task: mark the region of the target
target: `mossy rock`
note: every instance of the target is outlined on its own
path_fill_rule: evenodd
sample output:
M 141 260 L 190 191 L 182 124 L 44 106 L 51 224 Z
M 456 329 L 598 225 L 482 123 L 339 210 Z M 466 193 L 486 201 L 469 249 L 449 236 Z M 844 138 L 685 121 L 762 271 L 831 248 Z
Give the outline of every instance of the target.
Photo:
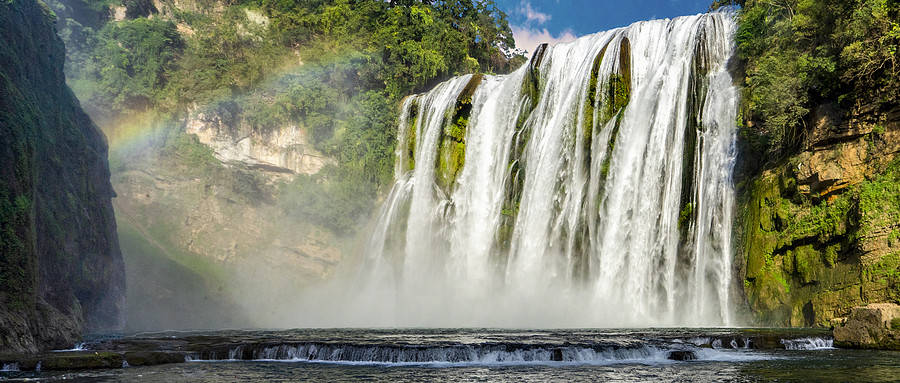
M 548 48 L 548 44 L 544 43 L 537 47 L 531 59 L 528 63 L 528 69 L 524 77 L 521 89 L 524 97 L 525 96 L 529 98 L 530 102 L 527 108 L 529 113 L 536 105 L 540 97 L 541 83 L 540 68 Z
M 438 152 L 435 167 L 437 183 L 447 195 L 452 194 L 457 178 L 465 163 L 466 137 L 474 94 L 483 79 L 483 74 L 477 74 L 472 76 L 458 97 L 455 106 L 452 110 L 448 120 L 452 122 L 443 128 L 439 140 Z
M 810 245 L 799 247 L 792 253 L 794 260 L 794 271 L 804 285 L 818 281 L 820 277 L 820 272 L 824 270 L 825 266 L 823 259 L 823 254 L 819 252 Z
M 404 156 L 407 161 L 405 168 L 408 172 L 415 168 L 415 160 L 417 140 L 417 131 L 416 127 L 418 123 L 419 106 L 417 101 L 412 101 L 409 114 L 407 118 L 406 135 L 406 142 L 401 144 L 405 146 L 404 151 Z
M 123 365 L 124 357 L 117 352 L 73 352 L 49 354 L 41 358 L 41 370 L 70 370 L 93 369 L 100 369 L 121 368 Z
M 851 307 L 872 302 L 896 301 L 900 296 L 900 249 L 895 248 L 891 233 L 896 222 L 894 205 L 900 196 L 900 179 L 896 163 L 859 184 L 846 188 L 843 193 L 829 200 L 820 200 L 797 194 L 796 176 L 790 168 L 793 164 L 789 159 L 781 166 L 765 173 L 749 183 L 741 199 L 743 246 L 745 269 L 745 293 L 752 309 L 762 325 L 803 325 L 830 326 L 835 319 L 848 315 Z M 784 286 L 778 286 L 783 278 Z
M 436 180 L 438 184 L 447 194 L 451 193 L 459 173 L 462 169 L 465 162 L 465 156 L 466 144 L 454 141 L 453 139 L 447 138 L 442 141 L 437 158 Z

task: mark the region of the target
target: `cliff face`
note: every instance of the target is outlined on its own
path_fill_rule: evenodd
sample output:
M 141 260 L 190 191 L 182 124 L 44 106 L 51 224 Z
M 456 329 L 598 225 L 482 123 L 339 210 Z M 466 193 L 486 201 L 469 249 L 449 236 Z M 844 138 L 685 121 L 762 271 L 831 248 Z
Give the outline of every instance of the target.
M 32 351 L 70 346 L 85 331 L 121 328 L 124 299 L 124 267 L 116 235 L 116 226 L 111 200 L 114 195 L 109 179 L 106 142 L 102 134 L 83 111 L 65 83 L 63 69 L 65 50 L 54 28 L 55 16 L 46 6 L 33 0 L 13 0 L 0 3 L 0 125 L 0 228 L 0 351 Z
M 342 255 L 341 240 L 328 229 L 312 223 L 283 207 L 293 180 L 314 175 L 335 161 L 320 154 L 308 140 L 308 128 L 284 123 L 261 132 L 247 124 L 244 102 L 227 99 L 219 103 L 196 105 L 174 116 L 135 112 L 109 117 L 109 107 L 86 96 L 81 102 L 109 139 L 112 181 L 117 193 L 114 205 L 128 285 L 125 315 L 129 330 L 264 326 L 272 323 L 258 321 L 261 310 L 279 306 L 278 297 L 260 292 L 285 291 L 321 278 L 333 271 Z M 124 25 L 147 14 L 176 23 L 178 32 L 187 41 L 207 30 L 195 30 L 176 14 L 195 12 L 220 17 L 228 5 L 222 2 L 170 1 L 165 2 L 145 0 L 127 2 L 127 7 L 111 5 L 101 9 L 85 9 L 82 0 L 47 0 L 60 17 L 57 30 L 67 43 L 71 85 L 79 93 L 78 75 L 72 76 L 72 63 L 85 63 L 83 56 L 91 54 L 89 44 L 80 44 L 78 32 L 88 27 L 100 31 L 105 23 Z M 239 29 L 262 40 L 268 20 L 255 11 L 244 8 L 247 18 Z
M 186 133 L 197 135 L 201 143 L 212 148 L 217 159 L 225 163 L 232 162 L 239 162 L 248 166 L 276 172 L 305 174 L 309 175 L 316 174 L 327 164 L 335 164 L 335 161 L 324 156 L 313 148 L 307 137 L 309 130 L 293 125 L 278 127 L 269 131 L 260 131 L 251 127 L 242 117 L 240 106 L 237 102 L 226 102 L 204 111 L 192 113 L 186 123 Z
M 333 272 L 344 250 L 335 246 L 341 242 L 335 235 L 292 214 L 278 202 L 282 199 L 280 183 L 291 174 L 282 168 L 251 166 L 239 161 L 224 164 L 214 157 L 213 151 L 192 135 L 184 137 L 178 153 L 154 153 L 130 162 L 111 176 L 118 193 L 115 204 L 123 253 L 127 261 L 129 291 L 128 328 L 135 330 L 218 327 L 276 326 L 285 322 L 268 322 L 270 311 L 284 305 L 290 292 Z M 190 157 L 182 155 L 190 150 L 194 154 Z
M 900 163 L 896 157 L 900 150 L 900 109 L 858 112 L 843 120 L 823 106 L 814 116 L 814 128 L 805 140 L 802 151 L 744 183 L 741 201 L 743 276 L 744 291 L 756 320 L 763 325 L 832 326 L 846 321 L 853 307 L 871 303 L 900 302 Z

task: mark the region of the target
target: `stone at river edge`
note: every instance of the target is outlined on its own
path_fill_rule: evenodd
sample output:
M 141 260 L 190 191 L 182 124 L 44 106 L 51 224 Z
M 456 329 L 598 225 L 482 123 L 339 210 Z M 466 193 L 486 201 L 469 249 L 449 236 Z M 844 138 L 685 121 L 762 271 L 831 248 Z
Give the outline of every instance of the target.
M 885 303 L 883 304 L 872 304 L 867 306 L 854 308 L 848 320 L 844 326 L 835 328 L 834 333 L 835 345 L 848 348 L 862 348 L 900 350 L 900 305 Z
M 110 183 L 105 138 L 84 112 L 66 84 L 63 69 L 65 49 L 55 29 L 56 16 L 42 3 L 32 0 L 0 0 L 0 352 L 35 352 L 43 349 L 70 348 L 81 336 L 82 331 L 102 331 L 121 327 L 124 302 L 124 266 L 119 248 L 111 199 L 115 195 Z

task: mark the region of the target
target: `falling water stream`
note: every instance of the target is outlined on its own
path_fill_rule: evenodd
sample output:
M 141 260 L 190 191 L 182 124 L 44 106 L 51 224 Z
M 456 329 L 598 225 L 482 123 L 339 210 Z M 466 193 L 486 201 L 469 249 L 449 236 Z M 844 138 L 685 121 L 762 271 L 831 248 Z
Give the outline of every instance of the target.
M 737 91 L 725 65 L 733 54 L 734 22 L 730 13 L 716 13 L 665 20 L 649 21 L 580 38 L 574 42 L 539 48 L 525 66 L 507 76 L 464 75 L 450 80 L 423 94 L 408 97 L 402 105 L 395 171 L 396 182 L 379 215 L 377 227 L 369 243 L 359 283 L 365 284 L 347 317 L 359 317 L 360 325 L 409 326 L 440 326 L 558 327 L 727 325 L 733 322 L 729 298 L 732 281 L 732 222 L 734 194 L 731 176 L 735 158 Z

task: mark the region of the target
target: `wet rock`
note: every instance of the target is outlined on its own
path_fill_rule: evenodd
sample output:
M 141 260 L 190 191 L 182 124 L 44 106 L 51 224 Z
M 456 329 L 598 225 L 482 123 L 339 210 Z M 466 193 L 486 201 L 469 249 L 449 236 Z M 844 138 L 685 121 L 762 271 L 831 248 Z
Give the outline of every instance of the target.
M 93 369 L 101 369 L 118 368 L 122 366 L 123 357 L 121 354 L 110 352 L 74 352 L 70 353 L 64 353 L 48 354 L 41 358 L 41 370 L 70 370 Z
M 164 364 L 181 363 L 185 362 L 185 357 L 183 353 L 151 351 L 134 351 L 132 352 L 125 352 L 124 357 L 129 366 L 148 366 Z
M 692 351 L 686 350 L 678 350 L 674 351 L 670 351 L 667 356 L 667 359 L 677 361 L 689 361 L 698 359 L 696 354 Z
M 563 354 L 561 349 L 554 349 L 551 356 L 551 360 L 554 361 L 563 361 Z
M 839 347 L 896 350 L 900 350 L 900 311 L 900 305 L 889 303 L 879 303 L 866 306 L 853 308 L 852 312 L 845 325 L 834 330 L 835 345 Z
M 101 351 L 86 351 L 82 352 L 54 352 L 42 354 L 25 354 L 0 356 L 0 365 L 15 365 L 20 371 L 58 371 L 121 368 L 125 366 L 148 366 L 164 364 L 181 363 L 185 362 L 185 354 L 181 352 L 159 351 L 129 351 L 125 352 Z

